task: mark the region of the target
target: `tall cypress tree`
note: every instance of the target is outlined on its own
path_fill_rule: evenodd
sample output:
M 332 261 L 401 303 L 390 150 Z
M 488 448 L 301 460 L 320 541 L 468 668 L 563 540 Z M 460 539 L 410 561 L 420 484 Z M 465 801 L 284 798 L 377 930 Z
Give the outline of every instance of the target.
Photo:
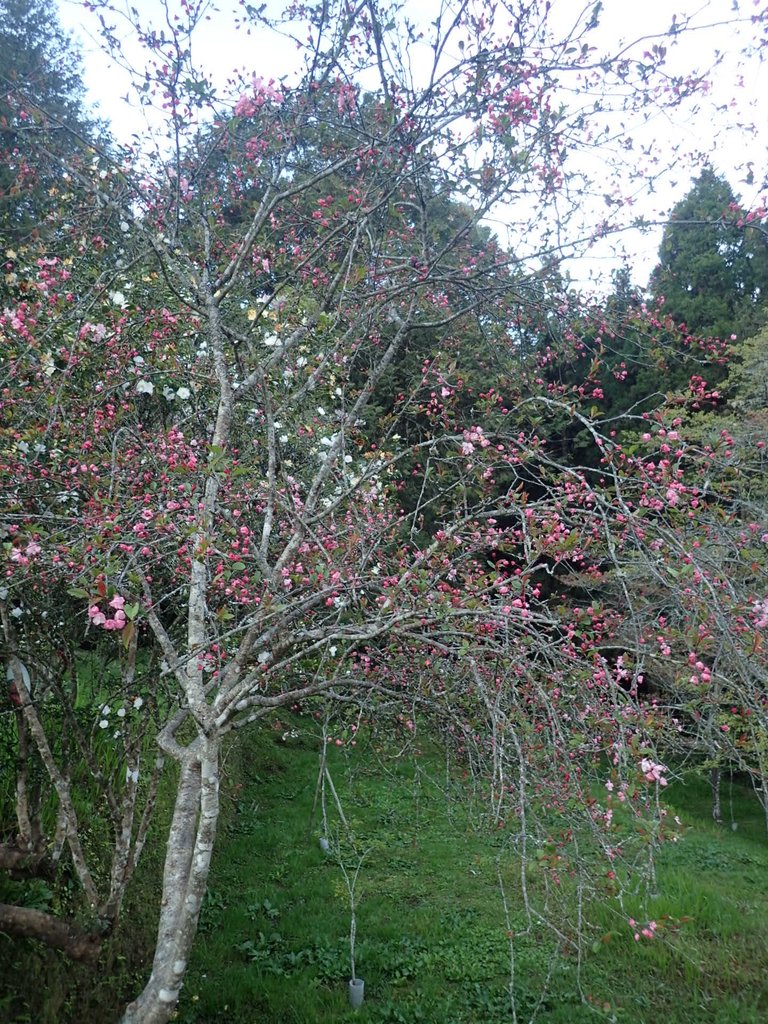
M 650 290 L 655 299 L 664 298 L 664 310 L 678 325 L 684 324 L 690 334 L 727 339 L 734 333 L 740 338 L 754 334 L 764 320 L 764 302 L 768 285 L 768 239 L 757 227 L 744 223 L 745 212 L 740 206 L 728 182 L 707 165 L 695 180 L 690 191 L 674 208 L 664 233 L 659 253 L 659 263 L 651 275 Z
M 61 161 L 85 147 L 85 138 L 93 132 L 96 123 L 86 110 L 79 53 L 46 0 L 0 0 L 0 257 L 4 259 L 6 276 L 12 271 L 13 257 L 6 255 L 45 235 L 48 220 L 54 210 L 61 181 Z

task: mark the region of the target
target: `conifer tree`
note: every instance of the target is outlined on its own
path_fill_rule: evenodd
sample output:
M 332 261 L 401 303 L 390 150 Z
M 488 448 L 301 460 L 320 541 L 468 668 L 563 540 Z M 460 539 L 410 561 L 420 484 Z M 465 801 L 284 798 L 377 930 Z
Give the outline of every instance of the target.
M 768 278 L 768 239 L 754 224 L 746 223 L 746 216 L 727 180 L 707 165 L 695 181 L 690 191 L 674 208 L 664 233 L 659 253 L 659 263 L 651 276 L 650 289 L 655 299 L 664 298 L 664 310 L 677 324 L 684 323 L 689 333 L 727 339 L 734 333 L 740 338 L 753 335 L 762 321 L 762 312 Z
M 0 0 L 0 251 L 4 273 L 0 280 L 0 298 L 7 298 L 5 289 L 14 287 L 20 250 L 44 236 L 50 238 L 59 196 L 64 183 L 59 157 L 86 149 L 84 138 L 107 134 L 86 109 L 80 56 L 71 39 L 63 29 L 50 5 L 42 0 Z

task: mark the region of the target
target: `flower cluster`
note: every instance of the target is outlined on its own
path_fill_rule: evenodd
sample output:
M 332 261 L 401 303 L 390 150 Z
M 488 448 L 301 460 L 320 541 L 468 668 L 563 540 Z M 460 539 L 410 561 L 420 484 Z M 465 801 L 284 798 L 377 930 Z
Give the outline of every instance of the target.
M 760 601 L 755 601 L 753 605 L 753 610 L 756 617 L 755 623 L 755 627 L 761 629 L 768 626 L 768 597 Z
M 636 929 L 634 932 L 634 941 L 639 942 L 641 938 L 645 938 L 649 940 L 653 939 L 656 935 L 658 927 L 658 923 L 654 920 L 649 921 L 646 926 L 640 927 L 635 919 L 629 917 L 628 922 L 631 928 Z
M 260 76 L 252 78 L 253 96 L 245 94 L 241 95 L 234 108 L 234 115 L 240 117 L 251 117 L 266 103 L 271 102 L 277 104 L 281 103 L 284 97 L 282 93 L 276 87 L 274 80 L 270 79 L 267 84 Z
M 88 614 L 90 620 L 96 626 L 101 626 L 107 630 L 121 630 L 127 625 L 127 617 L 124 609 L 125 603 L 125 598 L 117 595 L 111 599 L 108 606 L 113 610 L 114 614 L 109 618 L 100 608 L 99 605 L 95 604 L 89 607 Z
M 668 780 L 664 777 L 664 773 L 668 771 L 667 766 L 655 762 L 645 757 L 641 762 L 640 768 L 646 780 L 657 783 L 662 786 L 666 786 Z

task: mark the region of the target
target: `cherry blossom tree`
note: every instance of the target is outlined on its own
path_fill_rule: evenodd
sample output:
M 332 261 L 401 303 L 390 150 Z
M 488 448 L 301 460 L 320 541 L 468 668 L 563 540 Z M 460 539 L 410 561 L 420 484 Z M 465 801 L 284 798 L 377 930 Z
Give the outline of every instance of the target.
M 564 248 L 569 154 L 611 139 L 611 117 L 684 102 L 702 88 L 702 77 L 665 78 L 663 47 L 610 57 L 591 46 L 599 4 L 559 37 L 533 8 L 457 3 L 424 29 L 410 23 L 396 7 L 365 1 L 293 6 L 276 25 L 299 42 L 304 68 L 295 80 L 242 79 L 224 96 L 191 61 L 190 38 L 203 9 L 186 3 L 160 29 L 138 26 L 148 54 L 140 95 L 164 110 L 165 136 L 154 151 L 61 153 L 62 211 L 54 240 L 14 265 L 16 299 L 0 316 L 5 352 L 1 385 L 4 577 L 0 606 L 21 770 L 16 802 L 20 856 L 48 847 L 45 821 L 33 829 L 24 765 L 39 760 L 49 781 L 57 850 L 66 849 L 99 932 L 111 927 L 144 842 L 162 758 L 174 762 L 177 778 L 152 974 L 123 1020 L 167 1022 L 178 999 L 206 885 L 217 828 L 221 745 L 234 730 L 265 722 L 279 709 L 361 705 L 368 717 L 417 713 L 472 762 L 488 787 L 492 817 L 509 825 L 518 850 L 541 838 L 550 879 L 578 864 L 577 829 L 585 830 L 605 854 L 611 890 L 633 859 L 611 832 L 614 802 L 652 823 L 654 842 L 667 827 L 655 796 L 669 775 L 653 749 L 670 716 L 639 699 L 649 646 L 677 653 L 682 627 L 675 619 L 651 621 L 628 582 L 640 562 L 669 586 L 680 560 L 679 522 L 696 531 L 698 499 L 661 413 L 647 433 L 666 447 L 628 449 L 592 420 L 596 383 L 559 388 L 543 372 L 555 351 L 522 358 L 519 325 L 543 319 L 573 334 L 574 313 L 543 286 Z M 106 888 L 89 865 L 71 789 L 79 756 L 110 806 L 113 854 Z M 580 423 L 598 454 L 588 467 L 561 463 L 546 446 L 548 425 L 565 417 Z M 518 250 L 507 251 L 479 224 L 502 201 L 526 216 Z M 88 644 L 102 653 L 111 673 L 78 703 L 79 676 L 65 673 Z M 119 51 L 118 11 L 93 3 L 112 51 Z M 565 104 L 569 82 L 593 91 L 591 113 Z M 489 369 L 487 379 L 464 374 L 468 339 Z M 53 744 L 51 734 L 65 713 L 80 730 L 70 744 Z M 244 7 L 243 21 L 266 31 L 265 14 Z M 407 356 L 415 372 L 397 372 Z

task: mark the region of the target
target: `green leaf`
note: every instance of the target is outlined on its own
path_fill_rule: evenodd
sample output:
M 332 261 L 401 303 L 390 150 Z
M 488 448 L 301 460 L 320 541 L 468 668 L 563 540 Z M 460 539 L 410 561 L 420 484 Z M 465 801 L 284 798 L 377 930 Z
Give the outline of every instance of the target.
M 128 649 L 128 648 L 135 633 L 135 626 L 133 622 L 129 622 L 122 631 L 122 641 L 124 648 Z

